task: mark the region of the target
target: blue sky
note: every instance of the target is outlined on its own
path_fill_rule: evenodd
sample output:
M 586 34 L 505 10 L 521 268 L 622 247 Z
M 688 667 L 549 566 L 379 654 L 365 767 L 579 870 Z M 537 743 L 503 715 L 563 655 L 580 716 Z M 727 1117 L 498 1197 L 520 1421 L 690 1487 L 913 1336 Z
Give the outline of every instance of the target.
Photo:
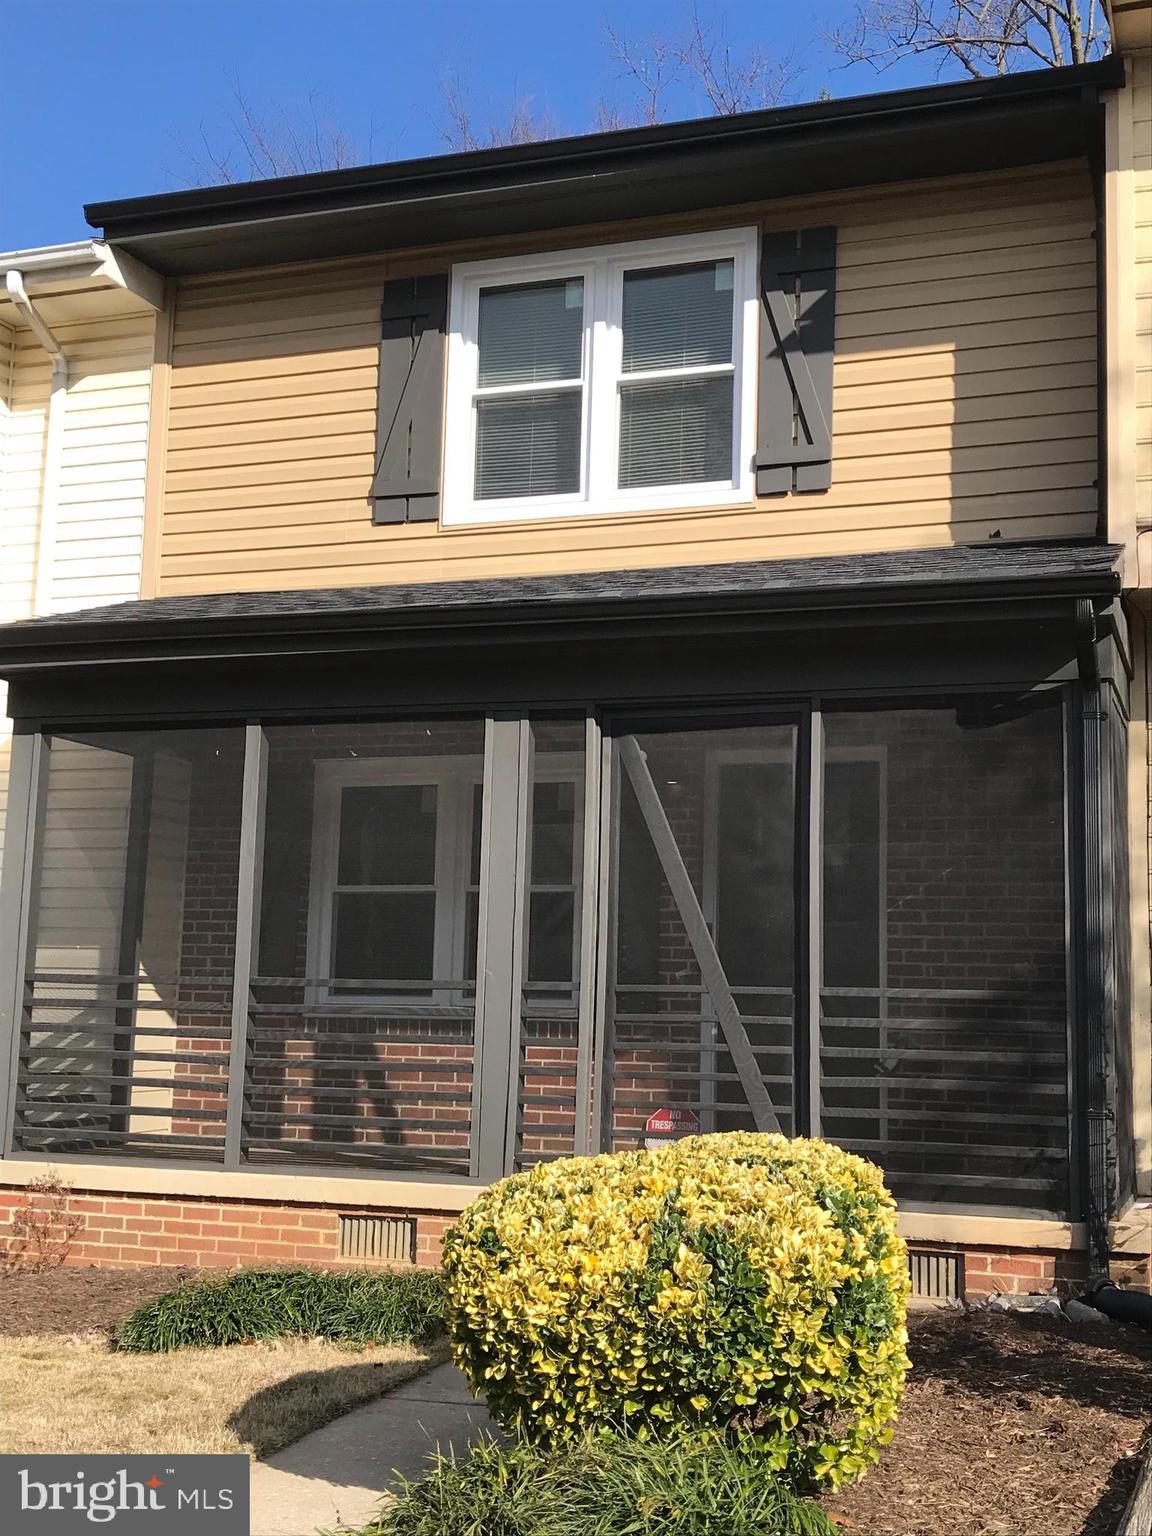
M 237 89 L 264 119 L 283 111 L 299 117 L 312 97 L 319 114 L 345 132 L 374 161 L 442 152 L 445 117 L 441 81 L 455 75 L 465 84 L 480 122 L 526 97 L 565 133 L 591 129 L 597 100 L 630 99 L 605 31 L 607 23 L 639 43 L 656 31 L 671 35 L 686 23 L 688 0 L 466 0 L 0 0 L 0 251 L 86 237 L 82 203 L 180 188 L 194 182 L 205 135 L 219 154 L 230 150 Z M 824 87 L 836 96 L 929 82 L 935 71 L 923 65 L 903 65 L 878 78 L 867 65 L 841 69 L 820 34 L 851 14 L 850 0 L 701 0 L 700 13 L 709 24 L 720 24 L 736 54 L 758 44 L 792 54 L 803 73 L 792 90 L 797 99 L 812 99 Z M 671 96 L 669 116 L 698 116 L 702 101 L 683 89 Z

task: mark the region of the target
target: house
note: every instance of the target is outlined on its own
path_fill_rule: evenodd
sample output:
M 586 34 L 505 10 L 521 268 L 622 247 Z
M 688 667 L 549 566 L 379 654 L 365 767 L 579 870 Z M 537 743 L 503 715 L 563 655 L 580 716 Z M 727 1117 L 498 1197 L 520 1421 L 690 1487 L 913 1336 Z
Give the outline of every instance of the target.
M 1149 1024 L 1147 634 L 1152 543 L 1152 0 L 1115 6 L 1116 55 L 1095 65 L 88 207 L 108 254 L 154 295 L 146 446 L 131 475 L 144 488 L 138 598 L 105 606 L 51 600 L 0 633 L 14 734 L 0 906 L 1 1197 L 8 1207 L 51 1164 L 86 1221 L 72 1257 L 114 1263 L 435 1258 L 442 1233 L 480 1185 L 552 1157 L 740 1126 L 826 1136 L 881 1163 L 933 1284 L 978 1296 L 1144 1261 L 1152 1180 L 1152 1043 Z M 112 449 L 76 469 L 85 504 L 118 515 L 95 464 L 122 472 Z M 34 315 L 53 316 L 31 288 L 14 336 L 46 377 Z

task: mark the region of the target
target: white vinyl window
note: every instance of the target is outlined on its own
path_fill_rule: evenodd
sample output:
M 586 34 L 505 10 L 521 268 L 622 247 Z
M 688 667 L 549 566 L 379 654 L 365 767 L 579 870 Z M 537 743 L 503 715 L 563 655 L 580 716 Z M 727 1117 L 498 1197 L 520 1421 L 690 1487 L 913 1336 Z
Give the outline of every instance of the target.
M 475 926 L 466 932 L 467 893 L 477 880 L 479 821 L 474 812 L 474 785 L 482 779 L 482 760 L 461 755 L 433 758 L 335 760 L 318 764 L 309 901 L 309 975 L 316 979 L 315 1002 L 341 996 L 393 996 L 403 1001 L 450 1000 L 475 973 Z
M 314 1002 L 363 997 L 456 1003 L 472 995 L 476 972 L 479 903 L 483 765 L 478 757 L 446 757 L 322 761 L 317 768 L 309 906 L 309 967 Z M 545 1000 L 571 988 L 576 978 L 582 819 L 580 764 L 561 754 L 537 763 L 534 773 L 525 979 Z
M 452 270 L 443 520 L 446 525 L 730 504 L 752 498 L 757 351 L 756 231 L 749 228 L 540 256 L 463 264 Z

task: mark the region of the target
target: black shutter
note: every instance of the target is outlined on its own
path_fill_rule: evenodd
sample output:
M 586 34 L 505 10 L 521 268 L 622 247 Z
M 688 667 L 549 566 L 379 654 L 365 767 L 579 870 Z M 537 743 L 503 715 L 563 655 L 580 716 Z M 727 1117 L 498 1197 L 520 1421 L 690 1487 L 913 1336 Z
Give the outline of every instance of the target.
M 439 517 L 446 320 L 448 289 L 447 273 L 394 279 L 385 283 L 382 313 L 376 463 L 371 488 L 374 524 L 435 521 Z
M 756 474 L 757 494 L 765 496 L 829 490 L 831 479 L 831 447 L 835 298 L 836 229 L 831 226 L 784 233 L 766 233 L 762 240 L 761 271 L 762 311 Z

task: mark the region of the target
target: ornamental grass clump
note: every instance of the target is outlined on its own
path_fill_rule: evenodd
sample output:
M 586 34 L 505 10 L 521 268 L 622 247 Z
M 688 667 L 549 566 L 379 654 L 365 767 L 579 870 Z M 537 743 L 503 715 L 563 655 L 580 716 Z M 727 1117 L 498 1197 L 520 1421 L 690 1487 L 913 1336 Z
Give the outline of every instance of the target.
M 443 1284 L 437 1273 L 426 1271 L 323 1271 L 304 1268 L 241 1269 L 222 1276 L 185 1283 L 173 1291 L 142 1303 L 120 1324 L 114 1336 L 117 1349 L 136 1352 L 166 1352 L 186 1348 L 207 1348 L 289 1337 L 321 1338 L 352 1345 L 424 1342 L 442 1333 Z
M 659 1441 L 597 1437 L 551 1452 L 521 1444 L 506 1447 L 482 1440 L 465 1459 L 438 1455 L 426 1476 L 398 1488 L 398 1498 L 359 1536 L 837 1536 L 837 1529 L 818 1505 L 793 1494 L 735 1446 L 685 1436 Z
M 731 1440 L 800 1489 L 840 1485 L 865 1471 L 890 1437 L 905 1377 L 907 1266 L 892 1199 L 876 1167 L 829 1144 L 771 1134 L 733 1133 L 686 1138 L 658 1149 L 551 1162 L 493 1185 L 465 1211 L 445 1240 L 447 1311 L 455 1358 L 504 1428 L 539 1446 L 558 1447 L 600 1430 L 644 1438 L 687 1431 Z

